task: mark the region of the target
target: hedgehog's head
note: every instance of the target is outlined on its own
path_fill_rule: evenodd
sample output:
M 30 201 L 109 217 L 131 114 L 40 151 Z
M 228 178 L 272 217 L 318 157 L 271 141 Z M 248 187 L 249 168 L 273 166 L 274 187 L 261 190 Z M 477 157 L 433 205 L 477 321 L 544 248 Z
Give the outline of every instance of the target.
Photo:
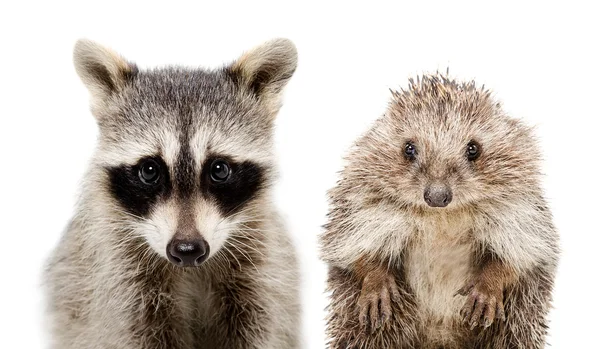
M 439 75 L 427 76 L 411 82 L 408 91 L 395 92 L 388 112 L 362 141 L 371 150 L 366 152 L 379 168 L 377 176 L 382 184 L 380 190 L 401 203 L 427 208 L 459 207 L 487 200 L 497 200 L 522 193 L 536 186 L 538 151 L 530 129 L 519 122 L 506 116 L 487 90 L 475 87 L 474 83 L 461 84 Z

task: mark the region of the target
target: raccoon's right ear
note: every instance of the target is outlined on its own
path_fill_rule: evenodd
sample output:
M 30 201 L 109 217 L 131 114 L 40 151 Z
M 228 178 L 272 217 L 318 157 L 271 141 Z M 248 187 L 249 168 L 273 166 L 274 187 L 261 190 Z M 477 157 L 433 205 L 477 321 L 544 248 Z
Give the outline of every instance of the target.
M 277 109 L 279 106 L 281 92 L 295 71 L 297 66 L 297 51 L 294 44 L 288 39 L 279 38 L 267 42 L 245 53 L 236 61 L 226 69 L 236 81 L 256 95 L 259 99 L 272 105 Z
M 117 92 L 122 89 L 126 82 L 134 76 L 137 72 L 137 68 L 134 64 L 129 62 L 113 51 L 89 40 L 81 39 L 75 44 L 73 56 L 75 68 L 78 74 L 90 92 L 95 102 L 102 101 L 112 94 Z

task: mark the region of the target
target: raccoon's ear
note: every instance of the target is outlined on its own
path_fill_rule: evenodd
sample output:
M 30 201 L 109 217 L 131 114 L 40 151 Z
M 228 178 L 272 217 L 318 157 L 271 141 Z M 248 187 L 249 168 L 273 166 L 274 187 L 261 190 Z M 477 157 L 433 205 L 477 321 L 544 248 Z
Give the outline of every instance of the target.
M 267 42 L 243 54 L 240 58 L 227 68 L 234 78 L 234 79 L 254 93 L 259 99 L 271 102 L 279 103 L 279 96 L 284 87 L 292 76 L 297 67 L 297 51 L 294 44 L 288 39 L 279 38 Z
M 126 82 L 134 76 L 137 72 L 137 68 L 134 63 L 130 63 L 113 51 L 89 40 L 81 39 L 75 44 L 73 56 L 75 68 L 78 74 L 92 95 L 92 98 L 96 100 L 102 100 L 123 88 Z

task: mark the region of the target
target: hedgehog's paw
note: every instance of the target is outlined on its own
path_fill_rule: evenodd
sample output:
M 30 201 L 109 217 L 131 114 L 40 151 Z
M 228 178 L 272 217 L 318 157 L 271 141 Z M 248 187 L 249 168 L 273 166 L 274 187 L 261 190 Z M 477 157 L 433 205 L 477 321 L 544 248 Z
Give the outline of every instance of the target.
M 505 320 L 503 297 L 503 289 L 491 286 L 484 282 L 470 282 L 460 289 L 456 294 L 468 297 L 460 313 L 464 322 L 472 329 L 478 326 L 486 328 L 490 326 L 495 319 Z
M 390 319 L 392 312 L 392 301 L 399 301 L 400 295 L 394 276 L 387 273 L 375 271 L 368 274 L 363 280 L 361 292 L 358 302 L 359 316 L 360 326 L 372 333 L 384 325 Z

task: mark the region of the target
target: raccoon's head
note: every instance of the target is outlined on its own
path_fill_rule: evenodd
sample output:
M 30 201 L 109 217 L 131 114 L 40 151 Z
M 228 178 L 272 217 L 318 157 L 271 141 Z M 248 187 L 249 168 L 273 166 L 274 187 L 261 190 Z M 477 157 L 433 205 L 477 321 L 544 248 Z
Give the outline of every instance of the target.
M 530 129 L 519 122 L 506 116 L 487 90 L 476 87 L 474 83 L 458 83 L 442 75 L 426 76 L 411 82 L 408 91 L 393 92 L 393 97 L 387 112 L 361 142 L 368 150 L 363 164 L 370 160 L 369 173 L 376 176 L 381 186 L 380 191 L 403 203 L 423 208 L 462 207 L 486 200 L 499 200 L 526 192 L 537 185 L 538 163 L 538 151 Z
M 281 92 L 296 68 L 297 56 L 294 45 L 286 39 L 276 39 L 249 51 L 232 64 L 216 70 L 193 69 L 170 67 L 143 71 L 110 50 L 86 40 L 77 41 L 74 52 L 75 68 L 91 93 L 92 110 L 100 129 L 99 145 L 93 164 L 96 171 L 95 181 L 91 184 L 107 204 L 109 215 L 116 215 L 129 234 L 140 235 L 155 252 L 179 266 L 197 266 L 220 251 L 229 239 L 239 238 L 239 231 L 252 232 L 255 223 L 260 223 L 261 216 L 270 215 L 269 190 L 273 176 L 272 133 L 274 120 L 280 106 Z

